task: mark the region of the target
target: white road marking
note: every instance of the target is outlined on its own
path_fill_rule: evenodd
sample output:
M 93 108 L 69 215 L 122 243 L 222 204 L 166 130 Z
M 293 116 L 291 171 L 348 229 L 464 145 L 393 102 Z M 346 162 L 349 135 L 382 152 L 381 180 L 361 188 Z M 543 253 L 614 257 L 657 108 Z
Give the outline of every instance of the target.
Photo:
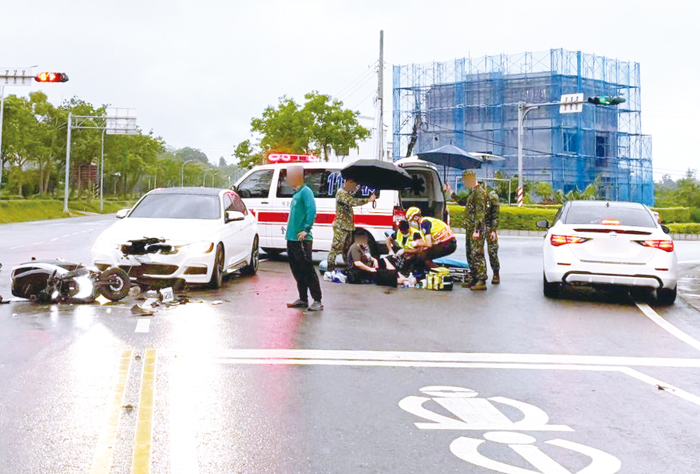
M 659 380 L 628 367 L 625 367 L 620 371 L 636 379 L 649 384 L 654 385 L 661 389 L 688 401 L 700 406 L 700 397 L 697 396 Z
M 54 242 L 60 239 L 58 238 L 54 238 L 49 241 Z
M 700 350 L 700 341 L 698 341 L 674 326 L 659 315 L 650 307 L 644 303 L 637 303 L 637 307 L 652 321 L 674 336 L 697 350 Z
M 136 333 L 147 333 L 149 332 L 151 320 L 149 319 L 141 319 L 137 321 L 135 332 Z
M 538 364 L 567 364 L 662 367 L 695 368 L 700 368 L 700 359 L 680 358 L 619 357 L 613 356 L 591 356 L 535 354 L 489 353 L 420 352 L 392 351 L 311 350 L 297 349 L 231 349 L 218 352 L 218 359 L 262 359 L 262 363 L 275 363 L 276 359 L 307 360 L 319 359 L 349 361 L 374 361 L 399 362 L 403 364 L 420 363 L 463 363 L 468 362 Z
M 535 370 L 557 370 L 607 372 L 616 372 L 631 376 L 640 381 L 659 387 L 673 395 L 700 406 L 700 397 L 648 376 L 626 366 L 700 368 L 700 359 L 624 357 L 518 354 L 452 353 L 371 351 L 256 349 L 232 349 L 221 351 L 218 357 L 212 357 L 220 363 L 235 365 L 299 365 L 426 368 L 488 369 Z M 174 354 L 164 348 L 161 352 Z
M 9 250 L 13 250 L 20 249 L 25 247 L 23 244 L 22 246 L 18 246 L 10 248 L 9 249 Z

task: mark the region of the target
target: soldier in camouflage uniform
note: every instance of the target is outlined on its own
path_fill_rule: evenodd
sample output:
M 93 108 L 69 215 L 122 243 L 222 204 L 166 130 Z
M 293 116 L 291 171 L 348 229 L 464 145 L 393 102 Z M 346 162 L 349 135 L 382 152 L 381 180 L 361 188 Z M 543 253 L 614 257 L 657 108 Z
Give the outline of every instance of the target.
M 488 195 L 486 219 L 486 224 L 488 235 L 486 239 L 490 265 L 493 272 L 492 284 L 500 284 L 500 264 L 498 256 L 498 251 L 499 247 L 497 231 L 498 227 L 500 211 L 500 199 L 495 190 L 491 190 Z
M 466 255 L 469 268 L 469 275 L 470 281 L 464 282 L 462 286 L 471 288 L 477 286 L 474 290 L 485 290 L 487 277 L 484 250 L 487 229 L 488 193 L 485 187 L 477 182 L 474 172 L 468 169 L 462 176 L 464 185 L 468 193 L 466 197 L 461 197 L 452 192 L 450 185 L 446 185 L 446 193 L 451 194 L 452 199 L 460 205 L 465 206 L 463 226 L 466 234 Z M 478 238 L 473 237 L 478 234 Z
M 472 283 L 469 288 L 476 291 L 486 289 L 487 272 L 484 251 L 485 242 L 487 231 L 486 224 L 488 193 L 484 185 L 477 182 L 476 177 L 472 171 L 466 171 L 463 176 L 465 186 L 471 191 L 466 201 L 465 214 L 465 227 L 467 244 L 470 251 L 470 256 L 469 261 Z
M 343 185 L 338 191 L 336 195 L 336 216 L 333 225 L 334 234 L 330 252 L 328 256 L 328 266 L 327 271 L 332 272 L 335 268 L 336 259 L 338 254 L 344 255 L 352 243 L 352 236 L 355 229 L 353 207 L 361 206 L 369 202 L 375 201 L 376 197 L 373 193 L 368 199 L 356 198 L 353 195 L 357 188 L 358 184 L 354 181 L 350 179 L 346 179 Z

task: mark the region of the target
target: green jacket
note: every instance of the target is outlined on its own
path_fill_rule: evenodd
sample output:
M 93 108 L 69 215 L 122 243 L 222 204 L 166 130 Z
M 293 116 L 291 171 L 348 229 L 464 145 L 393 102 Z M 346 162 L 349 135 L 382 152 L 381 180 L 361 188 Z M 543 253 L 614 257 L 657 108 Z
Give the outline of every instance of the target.
M 290 210 L 285 237 L 287 241 L 298 241 L 297 235 L 305 230 L 308 234 L 304 241 L 313 241 L 311 230 L 316 216 L 316 205 L 313 192 L 305 183 L 293 194 L 290 206 Z

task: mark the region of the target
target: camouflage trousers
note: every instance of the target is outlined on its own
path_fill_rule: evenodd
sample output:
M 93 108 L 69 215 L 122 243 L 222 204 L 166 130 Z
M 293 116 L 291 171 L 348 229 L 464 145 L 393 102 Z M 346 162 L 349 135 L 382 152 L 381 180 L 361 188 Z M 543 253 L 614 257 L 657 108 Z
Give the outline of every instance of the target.
M 353 240 L 353 231 L 348 231 L 336 228 L 333 228 L 334 234 L 330 252 L 328 256 L 328 267 L 327 271 L 333 271 L 336 267 L 336 260 L 338 255 L 341 254 L 344 258 Z
M 492 241 L 487 235 L 486 240 L 488 252 L 488 256 L 491 268 L 494 274 L 500 272 L 500 264 L 498 256 L 499 244 L 498 240 Z
M 487 273 L 485 255 L 484 250 L 486 237 L 486 233 L 484 229 L 480 229 L 479 239 L 472 238 L 473 230 L 466 229 L 466 241 L 467 259 L 469 267 L 469 271 L 472 281 L 481 280 L 487 280 L 488 276 Z

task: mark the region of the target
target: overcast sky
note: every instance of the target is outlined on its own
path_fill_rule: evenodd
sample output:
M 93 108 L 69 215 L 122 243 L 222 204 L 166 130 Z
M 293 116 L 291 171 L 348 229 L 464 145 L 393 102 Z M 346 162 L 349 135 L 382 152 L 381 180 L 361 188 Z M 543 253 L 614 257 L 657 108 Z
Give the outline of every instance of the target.
M 374 116 L 374 99 L 377 82 L 373 67 L 379 56 L 379 31 L 384 29 L 385 55 L 386 108 L 391 109 L 391 65 L 421 63 L 504 53 L 512 54 L 561 48 L 641 63 L 642 132 L 653 136 L 653 162 L 656 173 L 667 172 L 678 178 L 688 167 L 700 169 L 698 138 L 700 131 L 700 1 L 696 0 L 595 0 L 571 2 L 563 0 L 471 1 L 402 1 L 153 0 L 0 0 L 0 66 L 38 66 L 35 71 L 66 71 L 70 82 L 40 86 L 54 104 L 74 96 L 94 104 L 134 108 L 141 128 L 161 136 L 170 146 L 199 148 L 216 164 L 221 156 L 230 161 L 235 145 L 250 137 L 250 120 L 285 94 L 302 103 L 304 94 L 313 90 L 342 99 L 346 107 Z M 30 88 L 6 87 L 5 94 L 21 94 L 40 89 L 38 84 Z

